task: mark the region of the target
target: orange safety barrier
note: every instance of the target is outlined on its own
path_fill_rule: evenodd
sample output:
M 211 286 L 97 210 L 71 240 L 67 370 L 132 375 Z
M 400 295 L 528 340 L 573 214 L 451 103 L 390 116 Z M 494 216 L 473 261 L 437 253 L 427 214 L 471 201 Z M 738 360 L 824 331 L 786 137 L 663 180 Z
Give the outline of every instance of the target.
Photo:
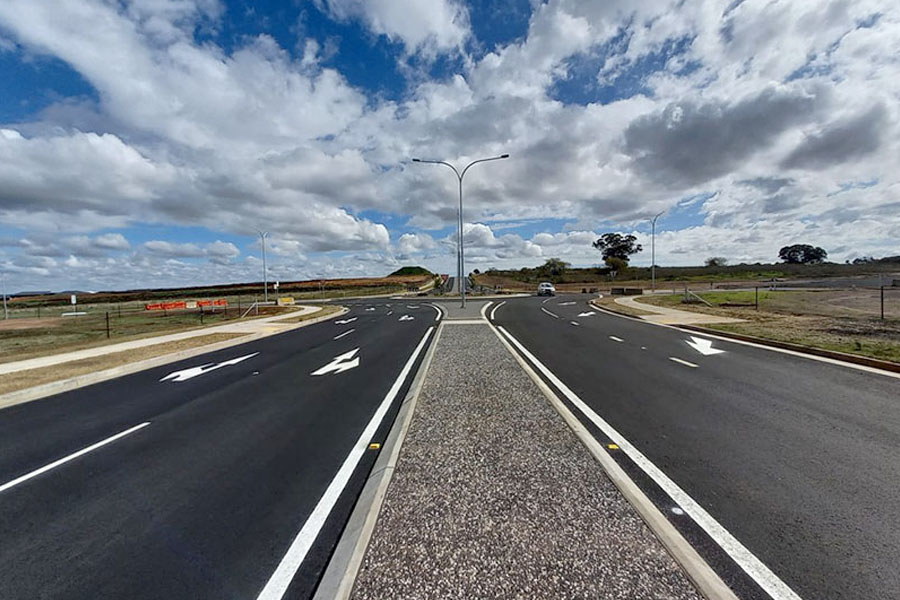
M 187 309 L 187 301 L 177 301 L 179 302 L 155 303 L 145 304 L 145 310 L 166 310 Z M 219 299 L 215 300 L 200 300 L 196 302 L 196 307 L 223 306 L 227 306 L 227 300 L 223 299 Z

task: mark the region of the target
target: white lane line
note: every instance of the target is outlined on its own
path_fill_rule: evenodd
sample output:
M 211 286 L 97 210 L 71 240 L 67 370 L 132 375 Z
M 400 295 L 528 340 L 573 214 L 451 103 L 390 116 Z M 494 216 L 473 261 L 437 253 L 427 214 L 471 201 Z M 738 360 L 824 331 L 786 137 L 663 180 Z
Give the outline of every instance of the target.
M 351 329 L 349 330 L 334 337 L 333 336 L 333 340 L 336 340 L 341 338 L 354 332 L 355 330 L 356 329 Z
M 616 342 L 624 342 L 624 340 L 623 339 L 616 336 L 609 335 L 608 338 Z
M 280 600 L 284 595 L 338 499 L 344 489 L 396 396 L 402 387 L 413 365 L 434 329 L 432 325 L 425 333 L 376 411 L 349 453 L 347 457 L 303 526 L 296 536 L 279 564 L 258 596 L 256 600 Z
M 337 324 L 341 325 L 350 323 L 358 319 L 358 317 L 352 317 L 352 318 L 334 321 L 335 324 Z
M 428 304 L 428 306 L 430 306 L 436 310 L 437 314 L 435 318 L 435 322 L 439 321 L 442 315 L 442 311 L 441 310 L 437 305 L 433 304 Z
M 386 316 L 389 316 L 393 314 L 393 310 L 389 310 L 391 311 L 388 311 Z
M 493 304 L 493 301 L 488 301 L 487 303 L 483 305 L 480 311 L 481 316 L 483 320 L 487 320 L 486 312 L 489 307 Z
M 705 509 L 669 478 L 622 435 L 588 406 L 569 388 L 533 355 L 515 338 L 501 326 L 497 327 L 524 356 L 555 386 L 568 398 L 570 402 L 592 422 L 659 486 L 673 499 L 674 503 L 682 508 L 755 582 L 775 600 L 801 600 L 797 594 L 761 561 L 708 513 Z
M 579 324 L 578 322 L 573 320 L 574 321 L 570 321 L 570 324 L 574 326 L 579 326 Z
M 48 471 L 115 441 L 123 437 L 148 426 L 151 422 L 145 422 L 121 432 L 51 463 L 29 473 L 12 480 L 0 486 L 0 492 L 5 491 L 17 485 Z
M 551 312 L 545 308 L 541 306 L 541 310 L 545 313 L 553 317 L 558 319 L 560 317 L 559 316 Z
M 670 355 L 669 359 L 675 362 L 689 367 L 696 368 L 698 367 L 698 365 L 693 363 L 676 357 L 671 357 Z
M 497 310 L 498 309 L 506 303 L 508 301 L 503 301 L 496 305 L 492 310 L 490 315 L 490 319 L 492 322 L 495 318 L 495 314 Z

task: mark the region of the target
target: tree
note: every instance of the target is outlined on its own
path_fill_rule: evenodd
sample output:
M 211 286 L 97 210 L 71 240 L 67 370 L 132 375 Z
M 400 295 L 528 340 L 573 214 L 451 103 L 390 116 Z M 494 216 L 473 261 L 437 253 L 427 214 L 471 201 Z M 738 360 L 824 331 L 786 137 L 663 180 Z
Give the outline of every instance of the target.
M 570 264 L 558 258 L 551 258 L 546 260 L 544 264 L 540 266 L 536 269 L 538 275 L 543 278 L 549 278 L 557 282 L 570 265 Z
M 596 249 L 601 251 L 604 261 L 609 264 L 609 259 L 614 258 L 620 259 L 627 264 L 631 255 L 642 251 L 642 246 L 636 243 L 637 239 L 633 234 L 624 235 L 617 233 L 605 233 L 591 245 Z
M 806 244 L 794 244 L 794 245 L 782 247 L 779 252 L 779 258 L 786 263 L 795 264 L 821 264 L 827 257 L 827 252 L 820 247 L 816 247 Z
M 705 267 L 722 267 L 727 265 L 728 261 L 725 257 L 717 257 L 713 256 L 715 257 L 710 257 L 705 260 Z

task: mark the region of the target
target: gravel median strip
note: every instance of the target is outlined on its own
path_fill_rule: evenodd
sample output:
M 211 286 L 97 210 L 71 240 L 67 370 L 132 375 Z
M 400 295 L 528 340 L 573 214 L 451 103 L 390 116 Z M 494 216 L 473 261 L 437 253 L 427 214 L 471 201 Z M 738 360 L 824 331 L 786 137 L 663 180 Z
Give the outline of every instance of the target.
M 356 599 L 413 598 L 701 598 L 668 553 L 490 329 L 483 325 L 456 325 L 442 333 L 371 542 L 358 575 L 353 595 Z

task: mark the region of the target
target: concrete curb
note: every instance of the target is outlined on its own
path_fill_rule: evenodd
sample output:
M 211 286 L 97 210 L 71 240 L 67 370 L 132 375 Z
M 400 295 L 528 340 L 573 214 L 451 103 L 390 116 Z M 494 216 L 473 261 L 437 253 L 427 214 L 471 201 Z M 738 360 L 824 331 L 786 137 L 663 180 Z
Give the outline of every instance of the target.
M 548 401 L 601 466 L 609 478 L 681 568 L 700 593 L 708 600 L 738 600 L 736 596 L 718 575 L 606 451 L 600 443 L 567 407 L 524 358 L 503 337 L 493 324 L 489 324 L 494 333 L 546 397 Z
M 338 317 L 346 313 L 349 310 L 343 307 L 339 312 L 310 319 L 279 331 L 250 333 L 233 339 L 188 349 L 104 370 L 78 376 L 0 395 L 0 410 L 97 383 L 211 352 L 236 346 Z
M 433 358 L 443 327 L 443 321 L 438 327 L 395 420 L 382 449 L 358 499 L 340 539 L 321 579 L 313 600 L 345 600 L 350 597 L 361 565 L 374 531 L 388 487 L 397 464 L 402 446 L 414 414 L 418 399 Z
M 896 363 L 862 356 L 775 340 L 687 324 L 679 325 L 658 323 L 600 306 L 591 301 L 591 305 L 600 310 L 619 317 L 627 318 L 653 325 L 674 328 L 754 344 L 758 346 L 790 351 L 798 354 L 826 358 L 838 362 L 849 363 L 894 373 L 900 373 L 900 363 Z

